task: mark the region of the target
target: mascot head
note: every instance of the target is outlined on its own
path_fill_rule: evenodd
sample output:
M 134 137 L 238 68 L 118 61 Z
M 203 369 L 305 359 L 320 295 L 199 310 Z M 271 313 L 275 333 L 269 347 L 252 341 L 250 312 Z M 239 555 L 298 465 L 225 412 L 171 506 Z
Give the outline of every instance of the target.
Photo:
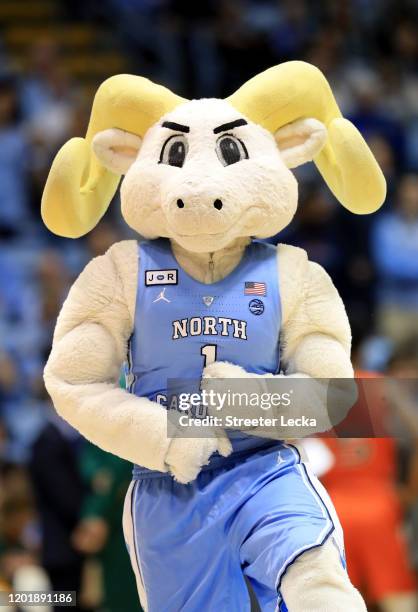
M 291 169 L 312 159 L 334 195 L 346 209 L 359 214 L 371 213 L 380 207 L 385 197 L 385 180 L 371 152 L 358 130 L 342 116 L 326 79 L 318 69 L 307 63 L 295 61 L 282 64 L 267 70 L 249 81 L 227 99 L 205 99 L 188 101 L 141 77 L 121 75 L 110 78 L 100 86 L 94 100 L 86 138 L 73 138 L 60 149 L 52 165 L 42 200 L 42 215 L 45 223 L 52 232 L 67 237 L 78 237 L 90 231 L 102 217 L 116 191 L 121 175 L 125 175 L 121 187 L 122 214 L 129 225 L 146 238 L 169 237 L 190 251 L 206 252 L 219 250 L 240 237 L 268 237 L 277 233 L 289 224 L 297 208 L 297 184 Z

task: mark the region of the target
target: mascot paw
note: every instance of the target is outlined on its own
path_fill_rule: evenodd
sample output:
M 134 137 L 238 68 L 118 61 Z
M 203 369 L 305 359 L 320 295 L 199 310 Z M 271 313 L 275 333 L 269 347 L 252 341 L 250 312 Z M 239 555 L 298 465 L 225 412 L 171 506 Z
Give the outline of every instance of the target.
M 215 452 L 219 452 L 222 456 L 227 457 L 232 451 L 232 447 L 230 442 L 225 433 L 221 432 L 216 436 L 205 438 L 176 438 L 172 440 L 166 457 L 165 462 L 169 470 L 176 480 L 182 484 L 186 484 L 194 480 L 198 475 L 204 465 L 207 465 L 211 456 Z
M 252 375 L 248 373 L 241 367 L 232 363 L 219 361 L 219 362 L 216 361 L 211 364 L 205 367 L 203 371 L 202 378 L 205 379 L 238 378 L 247 378 Z

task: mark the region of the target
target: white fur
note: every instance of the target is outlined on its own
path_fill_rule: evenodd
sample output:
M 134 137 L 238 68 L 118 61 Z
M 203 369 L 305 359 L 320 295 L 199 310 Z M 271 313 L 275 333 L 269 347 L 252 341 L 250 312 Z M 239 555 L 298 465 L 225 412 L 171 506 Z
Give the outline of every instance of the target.
M 310 117 L 309 119 L 301 119 L 286 125 L 275 132 L 275 138 L 281 152 L 282 157 L 288 168 L 294 168 L 314 159 L 324 145 L 327 137 L 327 131 L 324 125 L 319 121 Z
M 95 135 L 92 145 L 94 152 L 105 167 L 116 174 L 125 174 L 128 170 L 137 156 L 141 145 L 141 138 L 136 135 L 117 128 L 110 128 Z
M 221 135 L 213 132 L 216 126 L 243 117 L 224 100 L 204 99 L 184 103 L 166 115 L 146 133 L 137 156 L 132 156 L 132 163 L 121 186 L 122 212 L 127 223 L 143 236 L 150 238 L 158 236 L 170 237 L 185 248 L 197 252 L 217 251 L 227 246 L 237 238 L 251 236 L 265 237 L 277 233 L 291 221 L 297 207 L 297 182 L 286 166 L 273 136 L 266 130 L 251 122 L 228 132 L 243 140 L 250 157 L 230 166 L 221 165 L 216 152 L 216 144 Z M 189 145 L 184 167 L 180 168 L 158 162 L 165 140 L 176 133 L 161 126 L 165 120 L 190 126 L 190 132 L 184 135 Z M 126 154 L 118 158 L 117 149 L 125 146 L 126 137 L 121 130 L 107 130 L 94 138 L 95 152 L 106 166 L 114 172 L 125 173 Z M 223 203 L 222 211 L 215 210 L 213 203 L 218 197 Z M 181 198 L 186 206 L 180 210 L 175 203 Z
M 282 580 L 281 593 L 289 612 L 366 612 L 366 607 L 361 596 L 350 582 L 347 572 L 342 567 L 338 551 L 332 540 L 328 540 L 324 545 L 303 554 L 288 570 Z
M 204 252 L 215 251 L 225 247 L 238 237 L 252 235 L 264 237 L 277 233 L 289 223 L 295 213 L 297 202 L 297 184 L 289 169 L 309 161 L 319 152 L 325 142 L 327 133 L 324 125 L 316 119 L 301 119 L 285 126 L 276 132 L 275 137 L 259 126 L 252 123 L 227 131 L 242 140 L 249 154 L 248 158 L 229 166 L 222 165 L 216 153 L 216 144 L 221 135 L 214 133 L 213 128 L 242 116 L 223 100 L 205 99 L 185 103 L 166 115 L 147 132 L 143 141 L 138 137 L 118 129 L 109 129 L 96 135 L 93 141 L 94 151 L 105 166 L 113 172 L 126 175 L 122 185 L 122 212 L 128 224 L 145 237 L 167 236 L 173 239 L 188 250 Z M 166 121 L 187 125 L 191 131 L 183 135 L 189 147 L 184 165 L 181 169 L 158 162 L 165 140 L 176 133 L 161 126 Z M 215 209 L 213 203 L 217 198 L 223 201 L 222 213 Z M 180 210 L 175 203 L 180 197 L 186 205 Z
M 170 445 L 165 461 L 166 465 L 177 481 L 184 484 L 193 481 L 197 477 L 201 470 L 202 466 L 207 465 L 211 456 L 214 452 L 218 451 L 220 455 L 227 457 L 232 451 L 232 447 L 228 437 L 224 434 L 218 436 L 189 438 L 181 437 L 174 438 Z

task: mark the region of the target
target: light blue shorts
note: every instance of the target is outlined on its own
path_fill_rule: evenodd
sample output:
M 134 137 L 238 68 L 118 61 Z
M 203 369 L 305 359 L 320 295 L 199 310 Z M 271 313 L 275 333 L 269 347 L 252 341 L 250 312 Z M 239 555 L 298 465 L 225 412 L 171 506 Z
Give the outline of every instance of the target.
M 308 464 L 303 462 L 296 447 L 282 443 L 279 449 L 260 451 L 227 461 L 223 466 L 201 472 L 195 481 L 187 485 L 178 484 L 170 475 L 133 480 L 126 496 L 124 514 L 124 533 L 136 577 L 142 606 L 149 612 L 245 612 L 250 610 L 250 602 L 244 574 L 250 581 L 262 611 L 287 610 L 280 592 L 282 579 L 289 566 L 305 551 L 320 546 L 331 536 L 339 548 L 341 559 L 344 565 L 342 533 L 335 511 L 324 488 L 310 472 Z

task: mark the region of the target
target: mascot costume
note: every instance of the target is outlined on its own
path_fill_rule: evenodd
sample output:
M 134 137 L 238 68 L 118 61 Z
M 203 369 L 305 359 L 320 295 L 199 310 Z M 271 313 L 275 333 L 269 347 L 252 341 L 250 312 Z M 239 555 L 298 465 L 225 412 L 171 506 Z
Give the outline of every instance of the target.
M 125 536 L 143 608 L 151 612 L 242 612 L 251 608 L 245 579 L 250 582 L 263 612 L 277 610 L 295 612 L 354 612 L 367 609 L 346 574 L 341 528 L 325 490 L 311 474 L 295 443 L 221 430 L 205 437 L 168 437 L 165 399 L 167 379 L 269 377 L 351 378 L 350 330 L 344 306 L 328 275 L 299 248 L 282 244 L 275 247 L 253 239 L 274 236 L 289 224 L 297 208 L 298 184 L 290 169 L 313 160 L 333 194 L 346 209 L 361 215 L 378 209 L 385 197 L 385 180 L 373 156 L 358 130 L 341 115 L 326 78 L 313 65 L 290 61 L 259 74 L 226 99 L 185 100 L 165 88 L 138 76 L 120 75 L 107 79 L 96 92 L 86 138 L 73 138 L 56 154 L 42 200 L 42 216 L 48 228 L 57 235 L 76 238 L 92 230 L 105 212 L 123 175 L 121 201 L 123 218 L 145 241 L 121 241 L 88 264 L 69 292 L 57 322 L 51 354 L 45 369 L 45 382 L 58 413 L 94 444 L 135 464 L 123 515 Z M 119 372 L 126 361 L 129 371 L 126 390 L 118 387 Z

